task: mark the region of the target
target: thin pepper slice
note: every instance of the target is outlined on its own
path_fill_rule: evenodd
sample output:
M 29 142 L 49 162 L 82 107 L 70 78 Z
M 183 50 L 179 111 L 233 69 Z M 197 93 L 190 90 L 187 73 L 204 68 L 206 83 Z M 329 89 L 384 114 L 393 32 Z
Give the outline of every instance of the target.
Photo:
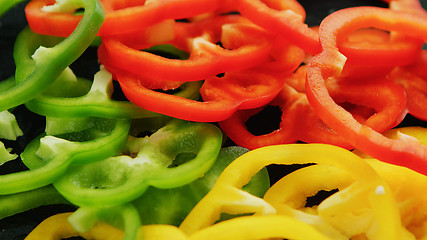
M 289 238 L 302 240 L 305 239 L 311 239 L 328 240 L 329 238 L 323 235 L 310 226 L 291 218 L 283 216 L 245 216 L 226 221 L 219 223 L 188 236 L 179 229 L 174 226 L 168 225 L 144 225 L 139 230 L 138 239 L 155 240 L 165 239 L 188 240 L 217 239 L 250 239 L 283 238 Z M 118 229 L 105 224 L 100 224 L 93 229 L 86 233 L 80 233 L 74 230 L 67 220 L 71 213 L 64 213 L 55 215 L 47 219 L 38 226 L 27 236 L 26 240 L 35 240 L 41 237 L 49 239 L 55 239 L 58 237 L 68 237 L 81 236 L 87 239 L 93 239 L 97 240 L 106 239 L 118 239 L 123 237 L 123 232 L 119 231 Z
M 217 77 L 213 77 L 206 79 L 204 84 L 200 90 L 206 100 L 201 102 L 148 89 L 143 84 L 139 82 L 137 77 L 124 73 L 116 73 L 116 76 L 125 95 L 130 101 L 147 110 L 156 112 L 177 118 L 191 121 L 206 122 L 213 122 L 223 120 L 231 116 L 238 108 L 249 108 L 261 106 L 269 102 L 280 91 L 280 87 L 283 83 L 283 78 L 275 74 L 269 74 L 258 71 L 253 71 L 247 70 L 227 73 L 221 78 Z M 205 84 L 213 85 L 210 87 L 204 87 Z M 224 83 L 222 86 L 219 82 Z
M 123 232 L 107 224 L 99 224 L 93 228 L 88 232 L 84 233 L 80 233 L 74 229 L 72 225 L 69 223 L 68 219 L 72 212 L 68 212 L 54 215 L 46 219 L 41 223 L 27 236 L 26 236 L 25 240 L 34 240 L 43 239 L 50 240 L 68 238 L 80 236 L 84 237 L 87 239 L 96 239 L 115 240 L 123 238 Z
M 320 27 L 319 33 L 323 49 L 321 53 L 312 58 L 309 63 L 307 71 L 306 92 L 308 98 L 315 111 L 322 120 L 338 133 L 345 136 L 352 145 L 371 155 L 376 158 L 389 163 L 405 166 L 421 173 L 426 174 L 427 167 L 427 147 L 419 143 L 417 140 L 405 138 L 391 140 L 385 137 L 371 128 L 358 122 L 350 113 L 336 103 L 331 97 L 327 90 L 326 81 L 329 77 L 338 77 L 345 64 L 346 58 L 340 53 L 336 43 L 338 37 L 359 28 L 368 27 L 376 27 L 382 29 L 397 31 L 415 37 L 427 39 L 423 34 L 427 29 L 425 17 L 373 7 L 359 7 L 337 11 L 325 18 Z M 344 23 L 335 19 L 347 19 Z
M 118 120 L 113 122 L 113 128 L 109 134 L 86 142 L 72 142 L 50 136 L 44 137 L 40 136 L 32 141 L 25 149 L 21 156 L 21 158 L 26 165 L 31 170 L 4 175 L 0 176 L 0 194 L 3 195 L 21 192 L 30 190 L 45 186 L 53 182 L 61 176 L 67 169 L 71 163 L 96 161 L 115 154 L 121 149 L 128 135 L 130 124 L 129 120 Z
M 240 157 L 227 167 L 218 179 L 214 187 L 194 208 L 179 227 L 188 234 L 196 232 L 213 224 L 219 217 L 221 212 L 227 212 L 235 214 L 249 213 L 262 214 L 274 214 L 278 211 L 265 201 L 244 192 L 238 189 L 249 181 L 251 177 L 263 167 L 270 164 L 300 164 L 315 163 L 319 165 L 333 165 L 346 171 L 353 178 L 358 180 L 350 188 L 357 194 L 361 185 L 364 192 L 369 194 L 378 226 L 376 236 L 387 236 L 391 238 L 398 236 L 401 229 L 394 227 L 400 225 L 397 207 L 386 184 L 378 176 L 373 169 L 354 154 L 344 149 L 335 146 L 322 144 L 288 144 L 284 145 L 276 145 L 255 149 Z M 333 214 L 344 213 L 343 209 L 351 208 L 351 205 L 346 206 L 344 202 L 337 201 L 335 206 L 333 200 L 323 206 L 323 213 L 333 221 Z M 384 194 L 375 194 L 378 187 L 384 190 Z M 387 217 L 389 221 L 382 221 Z M 390 232 L 392 228 L 394 232 Z
M 213 11 L 219 8 L 221 4 L 217 1 L 205 0 L 201 1 L 183 0 L 140 1 L 136 2 L 130 1 L 103 0 L 102 3 L 106 11 L 106 19 L 98 34 L 102 36 L 115 35 L 136 32 L 145 29 L 150 26 L 168 19 L 182 19 L 189 18 L 204 13 Z M 43 9 L 44 7 L 52 4 L 54 0 L 32 0 L 27 5 L 25 9 L 27 20 L 31 29 L 37 33 L 54 36 L 67 37 L 75 28 L 81 17 L 68 12 L 48 12 Z
M 234 160 L 248 151 L 247 149 L 241 147 L 233 146 L 231 147 L 222 148 L 213 166 L 200 178 L 190 183 L 177 188 L 165 189 L 161 189 L 153 187 L 149 187 L 145 193 L 137 199 L 132 202 L 138 210 L 143 225 L 154 224 L 169 224 L 178 226 L 191 210 L 209 191 L 213 186 L 216 180 L 224 169 Z M 263 169 L 253 177 L 250 182 L 243 187 L 244 190 L 256 196 L 262 197 L 270 186 L 267 169 Z M 175 211 L 170 211 L 171 207 Z
M 42 94 L 25 104 L 27 108 L 36 113 L 45 116 L 66 118 L 95 116 L 95 117 L 118 118 L 135 118 L 154 117 L 160 115 L 155 113 L 144 110 L 129 102 L 112 100 L 111 96 L 113 92 L 112 77 L 110 73 L 101 66 L 101 70 L 95 74 L 93 82 L 82 79 L 77 79 L 71 72 L 69 76 L 62 76 L 62 79 L 57 79 L 50 91 L 46 91 Z M 87 85 L 92 84 L 90 90 L 84 94 L 78 94 L 82 85 Z M 192 97 L 187 95 L 184 92 L 185 97 Z M 75 97 L 73 93 L 77 94 Z M 191 91 L 186 92 L 191 93 Z
M 14 59 L 24 58 L 26 63 L 17 69 L 15 77 L 17 85 L 0 95 L 0 111 L 6 110 L 13 107 L 23 104 L 48 88 L 50 84 L 60 75 L 62 71 L 78 58 L 89 45 L 95 37 L 97 31 L 102 24 L 104 17 L 104 13 L 98 1 L 82 1 L 76 0 L 72 2 L 85 8 L 86 10 L 82 19 L 75 31 L 67 38 L 53 47 L 40 47 L 40 44 L 45 43 L 46 38 L 32 33 L 28 28 L 24 29 L 21 34 L 17 37 L 16 44 L 26 46 L 23 48 L 18 48 L 23 51 L 14 52 Z M 30 57 L 32 53 L 32 60 Z M 54 41 L 54 44 L 58 43 Z
M 136 208 L 130 203 L 125 204 L 105 207 L 98 206 L 86 207 L 81 207 L 74 212 L 68 219 L 71 224 L 73 228 L 80 232 L 84 233 L 89 231 L 99 224 L 106 223 L 119 229 L 124 231 L 123 240 L 133 240 L 137 238 L 138 228 L 142 225 Z
M 423 50 L 420 56 L 417 61 L 412 65 L 396 68 L 390 73 L 390 78 L 394 81 L 402 86 L 405 90 L 407 95 L 408 101 L 407 107 L 410 114 L 415 117 L 422 120 L 427 121 L 427 111 L 425 107 L 427 103 L 427 77 L 422 69 L 424 69 L 427 65 L 427 51 Z
M 66 173 L 54 183 L 55 188 L 68 200 L 74 204 L 81 206 L 104 206 L 117 205 L 131 201 L 143 194 L 150 185 L 160 188 L 172 188 L 184 185 L 200 177 L 212 166 L 219 152 L 222 141 L 222 134 L 215 126 L 208 124 L 187 122 L 179 120 L 173 120 L 151 135 L 135 154 L 135 158 L 125 155 L 107 158 L 102 161 L 90 164 L 70 166 Z M 95 176 L 104 176 L 99 179 Z
M 71 204 L 63 198 L 55 188 L 51 184 L 43 187 L 32 190 L 8 195 L 0 196 L 0 204 L 2 207 L 0 211 L 0 219 L 2 219 L 41 206 L 57 204 Z
M 276 9 L 273 5 L 269 6 L 266 2 L 259 0 L 238 0 L 237 10 L 244 16 L 263 28 L 288 40 L 292 43 L 300 47 L 310 54 L 318 54 L 322 49 L 319 40 L 319 36 L 315 30 L 307 26 L 304 22 L 305 16 L 293 9 Z M 399 64 L 404 65 L 412 62 L 419 51 L 421 47 L 421 42 L 410 40 L 411 44 L 405 43 L 405 39 L 397 39 L 380 46 L 377 44 L 367 44 L 367 42 L 362 46 L 355 44 L 354 46 L 350 44 L 345 45 L 343 50 L 348 58 L 357 63 L 368 63 L 372 65 L 392 65 Z M 418 1 L 412 0 L 408 0 L 408 4 L 394 4 L 399 1 L 392 1 L 391 8 L 395 8 L 409 12 L 415 12 L 421 16 L 423 10 Z M 339 41 L 337 46 L 341 47 L 341 41 Z M 391 48 L 394 51 L 387 51 Z M 289 0 L 288 2 L 294 2 L 293 0 Z M 343 21 L 341 19 L 336 21 Z
M 272 42 L 274 39 L 271 35 L 262 29 L 252 24 L 247 23 L 245 24 L 239 23 L 239 17 L 233 16 L 219 16 L 208 21 L 214 23 L 216 19 L 221 18 L 229 19 L 229 24 L 210 24 L 208 29 L 203 29 L 200 36 L 185 36 L 186 39 L 179 40 L 185 42 L 190 45 L 185 49 L 190 49 L 190 57 L 186 60 L 167 58 L 134 48 L 127 43 L 135 41 L 133 35 L 130 39 L 107 37 L 102 37 L 102 43 L 98 50 L 98 57 L 101 63 L 105 65 L 108 70 L 110 66 L 114 69 L 120 69 L 134 74 L 143 78 L 177 81 L 198 81 L 225 72 L 241 70 L 256 66 L 269 60 Z M 215 27 L 221 28 L 220 37 L 210 32 L 218 32 Z M 215 44 L 219 38 L 224 48 Z M 122 59 L 129 59 L 125 62 L 120 60 Z M 238 41 L 233 40 L 238 37 Z M 163 70 L 168 68 L 168 72 Z M 244 39 L 241 35 L 245 35 Z
M 293 75 L 284 80 L 289 84 L 284 84 L 280 93 L 267 106 L 278 106 L 282 112 L 280 125 L 278 129 L 269 133 L 256 136 L 249 131 L 245 125 L 248 119 L 261 111 L 261 107 L 255 110 L 239 110 L 231 117 L 219 123 L 221 127 L 232 140 L 237 144 L 252 149 L 268 145 L 290 143 L 298 141 L 298 140 L 310 143 L 325 143 L 337 145 L 349 149 L 354 148 L 342 137 L 341 137 L 329 127 L 316 115 L 308 101 L 304 91 L 306 71 L 306 65 L 299 68 Z M 351 114 L 360 122 L 380 132 L 390 129 L 400 123 L 406 114 L 406 98 L 405 91 L 398 85 L 380 78 L 370 78 L 369 82 L 365 84 L 360 84 L 351 82 L 335 80 L 330 80 L 327 85 L 328 90 L 332 98 L 339 104 L 346 107 Z

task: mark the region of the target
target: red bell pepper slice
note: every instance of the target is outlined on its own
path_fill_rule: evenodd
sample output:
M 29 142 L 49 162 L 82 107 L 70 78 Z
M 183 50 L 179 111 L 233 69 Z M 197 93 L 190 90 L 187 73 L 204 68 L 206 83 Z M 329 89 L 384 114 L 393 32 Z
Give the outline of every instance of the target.
M 297 1 L 291 0 L 282 2 L 292 3 L 293 8 L 289 9 L 276 9 L 272 6 L 260 0 L 239 0 L 237 3 L 237 8 L 240 13 L 258 25 L 267 30 L 282 36 L 289 41 L 308 52 L 311 54 L 315 54 L 321 50 L 317 33 L 304 24 L 305 12 L 303 9 L 301 11 L 302 6 L 298 6 Z
M 168 19 L 181 19 L 193 17 L 199 14 L 214 11 L 222 6 L 219 1 L 205 0 L 171 0 L 151 1 L 145 5 L 145 1 L 133 1 L 103 0 L 102 2 L 106 11 L 106 17 L 103 25 L 99 31 L 98 35 L 103 36 L 120 34 L 139 31 L 144 29 L 152 25 Z M 70 13 L 52 13 L 41 10 L 43 6 L 54 4 L 55 0 L 31 0 L 26 6 L 25 11 L 28 23 L 31 29 L 36 32 L 41 34 L 66 37 L 74 30 L 80 20 L 81 16 Z
M 206 20 L 212 23 L 221 18 L 229 19 L 230 23 L 221 25 L 217 24 L 213 24 L 207 29 L 203 31 L 204 35 L 194 38 L 191 36 L 186 39 L 189 44 L 190 54 L 190 58 L 186 60 L 170 59 L 127 46 L 125 42 L 121 42 L 117 38 L 103 37 L 101 46 L 99 48 L 98 53 L 99 61 L 107 67 L 112 66 L 146 78 L 156 78 L 164 80 L 179 81 L 196 81 L 225 72 L 242 70 L 248 68 L 253 67 L 272 59 L 270 55 L 273 42 L 276 39 L 271 34 L 252 24 L 248 23 L 241 23 L 241 17 L 235 16 L 216 17 Z M 217 46 L 215 39 L 219 39 L 224 47 Z M 220 32 L 222 36 L 211 36 L 212 33 L 217 33 Z M 213 28 L 222 26 L 221 31 Z M 134 38 L 128 40 L 134 45 Z
M 313 29 L 308 27 L 304 22 L 304 16 L 292 9 L 285 10 L 283 9 L 276 9 L 261 0 L 239 0 L 237 8 L 241 14 L 263 28 L 284 38 L 311 54 L 318 54 L 321 50 L 318 33 Z M 398 38 L 398 39 L 382 43 L 381 45 L 374 43 L 370 44 L 365 41 L 363 45 L 359 44 L 346 44 L 342 47 L 341 41 L 338 41 L 339 49 L 343 48 L 342 53 L 348 57 L 353 63 L 367 63 L 373 65 L 402 65 L 412 63 L 415 55 L 419 52 L 421 45 L 420 41 L 407 41 Z M 422 8 L 418 0 L 395 0 L 390 4 L 392 8 L 396 8 L 402 11 L 408 11 L 422 13 Z M 283 1 L 286 2 L 297 2 L 293 0 Z M 336 21 L 343 21 L 339 19 Z
M 371 156 L 386 162 L 407 167 L 423 174 L 427 174 L 427 146 L 423 145 L 418 141 L 410 137 L 404 135 L 400 138 L 396 139 L 391 139 L 387 138 L 368 126 L 360 123 L 346 110 L 335 102 L 327 90 L 326 82 L 329 78 L 339 77 L 345 63 L 346 59 L 339 51 L 337 44 L 337 40 L 342 34 L 346 34 L 356 29 L 373 27 L 385 30 L 396 31 L 409 36 L 421 38 L 427 42 L 427 18 L 416 15 L 379 8 L 371 7 L 356 7 L 354 8 L 340 10 L 330 15 L 323 20 L 319 30 L 319 34 L 323 51 L 310 60 L 307 71 L 306 93 L 311 105 L 321 119 L 338 133 L 344 136 L 354 146 Z
M 185 120 L 201 122 L 215 122 L 223 120 L 231 116 L 237 109 L 254 108 L 264 105 L 272 100 L 279 92 L 284 80 L 278 75 L 255 71 L 247 70 L 235 72 L 226 73 L 220 78 L 215 76 L 206 79 L 201 89 L 201 95 L 205 98 L 203 102 L 188 99 L 152 90 L 145 87 L 136 77 L 124 72 L 118 72 L 116 76 L 126 97 L 135 104 L 145 109 L 173 117 Z
M 415 117 L 422 120 L 427 121 L 427 75 L 424 70 L 427 69 L 427 51 L 424 50 L 418 60 L 415 64 L 394 69 L 390 75 L 390 79 L 401 85 L 405 90 L 407 95 L 408 101 L 407 107 L 410 114 Z
M 286 82 L 281 91 L 271 103 L 267 104 L 273 106 L 279 106 L 282 112 L 281 121 L 279 129 L 264 135 L 256 136 L 250 133 L 245 124 L 250 117 L 258 113 L 262 109 L 241 110 L 237 111 L 233 116 L 219 123 L 224 132 L 237 144 L 252 149 L 269 145 L 291 143 L 298 140 L 310 143 L 327 143 L 350 149 L 354 148 L 343 137 L 339 135 L 324 123 L 315 113 L 309 103 L 305 94 L 304 89 L 306 72 L 306 66 L 301 66 L 293 76 L 286 78 Z M 378 131 L 382 132 L 396 126 L 402 121 L 406 113 L 406 98 L 405 91 L 398 85 L 392 82 L 381 79 L 372 79 L 365 84 L 354 83 L 352 82 L 329 81 L 327 85 L 329 93 L 335 101 L 344 107 L 360 122 Z

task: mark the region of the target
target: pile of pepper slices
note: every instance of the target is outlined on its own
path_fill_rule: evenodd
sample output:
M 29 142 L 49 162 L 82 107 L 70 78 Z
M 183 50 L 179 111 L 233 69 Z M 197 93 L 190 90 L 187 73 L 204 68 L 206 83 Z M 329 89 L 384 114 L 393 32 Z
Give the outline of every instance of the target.
M 44 205 L 61 204 L 76 206 L 74 213 L 56 215 L 39 225 L 26 239 L 40 239 L 48 235 L 65 237 L 80 236 L 98 239 L 247 239 L 284 238 L 309 239 L 425 239 L 427 235 L 427 196 L 421 194 L 427 186 L 427 131 L 421 127 L 396 128 L 408 115 L 422 122 L 427 121 L 427 51 L 422 48 L 427 39 L 427 13 L 417 0 L 388 0 L 388 8 L 370 7 L 352 7 L 336 11 L 325 17 L 317 28 L 305 25 L 305 9 L 295 0 L 198 0 L 151 0 L 141 1 L 107 0 L 31 0 L 26 4 L 25 13 L 28 24 L 16 38 L 13 55 L 16 68 L 15 75 L 0 82 L 0 138 L 13 142 L 23 134 L 13 115 L 14 110 L 22 105 L 45 120 L 45 130 L 25 146 L 17 161 L 23 161 L 25 170 L 0 175 L 0 219 Z M 282 114 L 279 128 L 269 133 L 255 134 L 247 123 L 272 107 Z M 69 66 L 90 49 L 96 49 L 99 67 L 92 80 L 78 76 Z M 270 185 L 266 166 L 278 164 L 304 166 Z M 19 156 L 3 144 L 0 148 L 0 163 L 7 164 Z M 331 191 L 328 198 L 310 206 L 307 199 L 321 191 Z M 121 90 L 127 100 L 113 99 L 116 90 Z M 1 6 L 0 14 L 5 12 L 20 0 Z M 227 137 L 237 146 L 227 147 L 223 144 Z

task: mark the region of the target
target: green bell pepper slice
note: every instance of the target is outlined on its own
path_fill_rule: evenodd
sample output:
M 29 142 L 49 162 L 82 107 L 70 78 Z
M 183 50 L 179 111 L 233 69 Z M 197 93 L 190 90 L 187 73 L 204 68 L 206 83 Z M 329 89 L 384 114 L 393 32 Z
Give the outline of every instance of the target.
M 52 185 L 48 185 L 43 187 L 28 191 L 7 195 L 0 196 L 0 219 L 1 219 L 36 208 L 36 207 L 48 205 L 59 204 L 71 204 L 62 197 Z
M 17 37 L 14 50 L 14 59 L 16 67 L 15 77 L 16 85 L 0 95 L 0 112 L 22 104 L 30 100 L 47 89 L 54 80 L 73 62 L 85 51 L 94 39 L 104 20 L 105 14 L 101 4 L 98 0 L 70 0 L 76 5 L 85 9 L 83 16 L 77 27 L 70 36 L 64 39 L 57 38 L 35 34 L 27 26 Z M 40 46 L 46 43 L 48 47 Z
M 26 147 L 21 155 L 21 159 L 30 170 L 28 171 L 18 172 L 0 176 L 0 195 L 4 195 L 26 191 L 34 189 L 50 184 L 66 172 L 67 168 L 73 163 L 80 163 L 98 161 L 119 153 L 126 141 L 130 127 L 130 120 L 104 120 L 98 126 L 99 128 L 106 127 L 105 125 L 110 125 L 111 131 L 100 136 L 99 132 L 103 129 L 93 129 L 96 138 L 88 141 L 78 142 L 74 142 L 52 136 L 40 136 L 29 143 Z
M 125 239 L 134 239 L 139 229 L 139 225 L 156 224 L 170 224 L 178 226 L 200 199 L 210 191 L 223 169 L 235 159 L 248 151 L 248 150 L 241 147 L 229 147 L 221 149 L 215 161 L 215 164 L 201 178 L 180 187 L 167 189 L 161 189 L 150 186 L 145 193 L 134 201 L 119 206 L 100 208 L 95 206 L 85 207 L 81 207 L 68 218 L 70 222 L 77 231 L 84 232 L 89 231 L 97 222 L 104 222 L 124 230 L 125 234 Z M 259 197 L 263 196 L 270 186 L 268 171 L 264 167 L 261 171 L 254 175 L 249 183 L 243 187 L 244 190 Z
M 109 158 L 90 164 L 72 165 L 62 177 L 55 181 L 54 185 L 63 196 L 72 203 L 79 206 L 106 206 L 119 205 L 134 200 L 143 194 L 150 185 L 160 188 L 173 188 L 184 185 L 200 177 L 210 169 L 218 155 L 222 144 L 222 133 L 216 126 L 205 123 L 195 123 L 174 119 L 150 136 L 145 138 L 131 138 L 135 143 L 130 143 L 137 152 Z
M 150 186 L 144 194 L 132 202 L 138 210 L 143 225 L 154 224 L 166 224 L 178 226 L 188 214 L 191 210 L 212 188 L 222 171 L 235 159 L 248 151 L 247 149 L 236 146 L 230 147 L 222 148 L 214 164 L 210 170 L 203 175 L 203 177 L 181 187 L 169 189 L 161 189 Z M 265 167 L 259 172 L 253 176 L 250 182 L 241 189 L 259 197 L 263 196 L 270 186 L 269 176 Z
M 81 85 L 89 80 L 77 79 L 74 75 L 68 74 L 63 74 L 61 78 L 57 80 L 58 82 L 54 83 L 55 87 L 47 91 L 25 104 L 27 108 L 36 113 L 41 115 L 53 117 L 70 118 L 92 116 L 110 118 L 131 118 L 133 119 L 160 116 L 160 114 L 145 110 L 127 101 L 117 101 L 111 99 L 113 91 L 113 82 L 112 75 L 105 69 L 101 66 L 100 71 L 95 74 L 93 82 L 89 91 L 83 95 L 79 96 L 70 96 L 70 91 L 73 92 L 75 87 L 63 87 L 74 82 L 75 85 Z M 185 98 L 195 99 L 199 97 L 199 89 L 201 86 L 201 82 L 195 82 L 193 83 L 187 83 L 182 86 L 178 92 L 174 94 Z M 60 86 L 56 87 L 58 85 L 64 85 Z
M 86 232 L 90 230 L 96 223 L 100 222 L 104 222 L 124 231 L 124 236 L 123 240 L 133 240 L 137 239 L 138 230 L 141 225 L 141 223 L 137 209 L 132 205 L 132 204 L 128 203 L 117 206 L 107 207 L 82 207 L 76 210 L 68 219 L 69 221 L 76 230 L 80 232 Z

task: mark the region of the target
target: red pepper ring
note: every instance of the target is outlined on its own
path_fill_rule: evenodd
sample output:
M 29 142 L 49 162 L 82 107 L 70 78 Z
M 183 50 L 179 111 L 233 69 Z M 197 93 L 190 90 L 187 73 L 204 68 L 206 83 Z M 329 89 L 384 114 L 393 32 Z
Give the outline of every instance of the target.
M 258 25 L 271 32 L 283 37 L 311 54 L 318 54 L 321 50 L 321 46 L 319 42 L 319 37 L 316 31 L 305 24 L 303 18 L 291 10 L 281 11 L 273 8 L 269 6 L 261 0 L 238 0 L 238 9 L 240 13 Z M 413 62 L 414 57 L 419 51 L 422 44 L 418 41 L 399 39 L 380 44 L 381 48 L 375 43 L 372 44 L 356 45 L 347 44 L 343 46 L 343 53 L 355 63 L 361 63 L 371 65 L 403 65 Z M 413 11 L 420 12 L 418 0 L 406 0 L 407 4 L 403 6 L 395 6 L 404 11 Z M 341 42 L 338 42 L 339 47 L 341 48 Z M 337 21 L 342 21 L 342 19 L 337 19 Z M 418 2 L 417 6 L 415 2 Z M 388 49 L 394 49 L 391 51 Z
M 236 111 L 232 116 L 225 120 L 218 123 L 221 128 L 232 141 L 238 145 L 252 150 L 258 148 L 271 145 L 294 143 L 298 141 L 296 130 L 299 128 L 299 119 L 294 118 L 285 113 L 284 110 L 300 98 L 302 94 L 297 92 L 293 88 L 286 84 L 284 84 L 280 92 L 273 101 L 267 104 L 271 106 L 280 106 L 282 113 L 279 129 L 267 134 L 257 135 L 252 134 L 245 125 L 249 118 L 259 113 L 265 106 L 259 108 L 242 110 Z
M 312 55 L 321 51 L 320 44 L 318 38 L 318 34 L 304 23 L 305 14 L 303 15 L 293 9 L 280 9 L 278 10 L 271 7 L 266 3 L 260 0 L 237 0 L 237 9 L 241 14 L 249 19 L 256 24 L 269 31 L 285 38 L 292 43 L 310 53 Z M 283 1 L 286 2 L 291 2 L 295 3 L 295 0 Z
M 408 99 L 408 103 L 407 107 L 410 114 L 415 117 L 422 120 L 427 121 L 427 107 L 426 109 L 427 101 L 427 79 L 423 78 L 408 70 L 404 68 L 396 68 L 391 72 L 390 77 L 392 80 L 399 84 L 405 89 Z
M 138 31 L 142 30 L 152 25 L 168 19 L 180 19 L 192 17 L 204 13 L 214 11 L 221 6 L 220 1 L 204 0 L 169 0 L 151 1 L 145 4 L 145 1 L 138 1 L 139 6 L 132 1 L 127 1 L 125 5 L 117 6 L 124 1 L 114 0 L 103 0 L 103 3 L 106 7 L 106 17 L 103 25 L 99 31 L 98 35 L 103 36 L 108 36 Z M 26 6 L 25 11 L 28 23 L 31 29 L 36 32 L 42 34 L 55 36 L 66 37 L 74 30 L 81 17 L 70 13 L 52 13 L 41 10 L 43 6 L 54 4 L 55 0 L 31 0 Z
M 334 145 L 349 149 L 353 148 L 345 139 L 330 128 L 317 116 L 306 98 L 303 87 L 305 80 L 306 66 L 302 66 L 290 77 L 286 78 L 286 82 L 291 85 L 285 84 L 279 94 L 267 105 L 274 106 L 279 106 L 282 112 L 281 120 L 279 129 L 267 134 L 256 136 L 250 133 L 245 125 L 248 119 L 259 112 L 261 108 L 254 110 L 239 110 L 229 118 L 219 123 L 224 132 L 237 144 L 246 148 L 253 149 L 269 145 L 283 144 L 295 142 L 299 140 L 308 143 L 325 143 Z M 330 80 L 327 84 L 330 94 L 334 100 L 340 104 L 345 105 L 354 117 L 360 122 L 380 132 L 390 129 L 400 123 L 406 114 L 406 97 L 405 92 L 402 87 L 392 82 L 380 79 L 376 79 L 363 84 L 336 81 Z
M 223 27 L 222 36 L 222 42 L 229 42 L 227 34 L 230 31 L 230 38 L 235 38 L 236 34 L 235 31 L 239 31 L 245 38 L 240 37 L 240 46 L 238 45 L 236 49 L 224 49 L 201 36 L 193 39 L 189 39 L 191 52 L 189 60 L 169 59 L 148 52 L 140 51 L 127 46 L 125 42 L 121 42 L 114 38 L 103 37 L 101 45 L 98 50 L 98 58 L 102 64 L 124 70 L 143 77 L 148 77 L 174 81 L 196 81 L 225 72 L 241 70 L 256 66 L 271 59 L 270 55 L 273 38 L 270 34 L 255 25 L 241 24 L 234 24 Z
M 309 63 L 307 71 L 306 92 L 308 98 L 315 111 L 324 122 L 340 134 L 345 136 L 352 145 L 377 159 L 393 164 L 407 167 L 423 174 L 427 174 L 427 147 L 416 140 L 405 135 L 398 139 L 390 139 L 385 137 L 371 128 L 358 122 L 350 113 L 336 103 L 332 98 L 327 89 L 325 80 L 331 77 L 338 77 L 345 64 L 346 59 L 339 51 L 337 45 L 337 38 L 341 35 L 359 28 L 372 27 L 399 32 L 410 36 L 423 38 L 427 42 L 427 18 L 416 15 L 379 8 L 373 7 L 357 7 L 353 8 L 340 10 L 332 14 L 325 18 L 320 26 L 319 35 L 323 50 L 321 53 L 313 57 Z
M 116 76 L 126 97 L 132 102 L 145 109 L 149 109 L 156 112 L 173 117 L 185 120 L 201 122 L 215 122 L 223 120 L 231 116 L 237 109 L 246 108 L 255 108 L 266 104 L 277 95 L 283 82 L 283 78 L 275 75 L 247 70 L 238 72 L 226 73 L 222 78 L 214 77 L 206 79 L 201 91 L 202 95 L 207 96 L 210 100 L 200 102 L 159 92 L 146 88 L 136 77 L 124 72 L 118 72 Z M 224 84 L 213 84 L 220 82 Z

